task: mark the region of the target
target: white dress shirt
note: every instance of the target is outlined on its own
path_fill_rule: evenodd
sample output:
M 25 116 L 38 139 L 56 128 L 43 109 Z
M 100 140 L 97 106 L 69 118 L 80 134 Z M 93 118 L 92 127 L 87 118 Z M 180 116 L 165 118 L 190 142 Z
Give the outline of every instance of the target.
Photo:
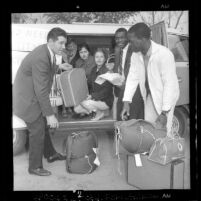
M 145 107 L 145 119 L 151 122 L 155 122 L 155 121 L 162 111 L 169 111 L 167 118 L 167 135 L 170 136 L 172 135 L 172 123 L 175 105 L 179 97 L 179 85 L 176 73 L 176 67 L 175 63 L 174 56 L 171 51 L 167 48 L 152 41 L 151 42 L 151 54 L 147 66 L 147 72 L 149 87 L 151 95 L 146 96 L 147 94 L 145 86 L 145 67 L 142 54 L 141 52 L 137 53 L 133 53 L 131 57 L 131 65 L 127 79 L 124 94 L 123 101 L 127 101 L 131 102 L 133 96 L 135 92 L 139 83 L 142 96 L 144 101 Z
M 59 55 L 55 54 L 56 64 L 56 65 L 60 65 L 62 62 L 62 55 Z M 50 53 L 51 59 L 52 65 L 53 63 L 54 53 L 53 52 L 48 45 L 47 43 L 47 47 Z
M 53 64 L 54 53 L 53 52 L 49 46 L 48 45 L 47 43 L 47 47 L 50 53 L 51 59 L 51 63 Z

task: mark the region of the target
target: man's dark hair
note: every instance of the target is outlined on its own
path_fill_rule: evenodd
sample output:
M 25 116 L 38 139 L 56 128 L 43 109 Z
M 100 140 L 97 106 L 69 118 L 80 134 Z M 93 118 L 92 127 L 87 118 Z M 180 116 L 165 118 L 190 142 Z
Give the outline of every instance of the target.
M 48 42 L 50 38 L 51 39 L 54 41 L 56 41 L 60 35 L 61 36 L 62 36 L 66 38 L 67 40 L 67 35 L 66 31 L 58 27 L 51 29 L 48 34 L 47 36 L 47 40 Z
M 144 23 L 138 23 L 134 25 L 128 30 L 128 33 L 135 33 L 135 36 L 140 39 L 144 38 L 149 39 L 150 39 L 151 35 L 151 29 Z
M 67 48 L 68 45 L 72 43 L 76 44 L 77 46 L 77 41 L 73 38 L 68 38 L 68 40 L 65 46 Z
M 89 46 L 87 43 L 83 43 L 79 45 L 78 48 L 79 53 L 83 47 L 84 48 L 90 53 L 91 53 Z
M 116 30 L 115 35 L 120 32 L 124 32 L 127 36 L 127 30 L 124 28 L 120 28 Z

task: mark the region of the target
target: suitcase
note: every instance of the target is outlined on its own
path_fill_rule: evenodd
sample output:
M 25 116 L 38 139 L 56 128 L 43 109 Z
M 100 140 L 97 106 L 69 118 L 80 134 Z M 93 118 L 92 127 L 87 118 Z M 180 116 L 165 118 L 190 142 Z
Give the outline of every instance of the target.
M 147 155 L 143 155 L 141 154 L 137 154 L 138 156 L 140 155 L 141 161 L 142 166 L 137 166 L 136 162 L 137 162 L 135 157 L 134 155 L 132 156 L 128 155 L 127 157 L 128 161 L 128 169 L 127 178 L 128 184 L 129 184 L 142 190 L 163 189 L 184 189 L 184 161 L 180 159 L 173 161 L 170 163 L 166 165 L 161 165 L 156 163 L 149 160 Z
M 86 99 L 88 94 L 89 94 L 88 90 L 87 81 L 84 69 L 79 68 L 75 68 L 69 71 L 66 71 L 61 74 L 58 79 L 59 87 L 61 90 L 62 95 L 65 107 L 70 107 L 79 105 L 82 101 Z

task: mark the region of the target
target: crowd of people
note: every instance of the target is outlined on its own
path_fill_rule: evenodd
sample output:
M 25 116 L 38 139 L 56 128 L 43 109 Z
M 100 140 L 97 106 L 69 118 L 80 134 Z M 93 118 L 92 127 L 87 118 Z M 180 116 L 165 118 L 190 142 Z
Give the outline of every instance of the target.
M 150 28 L 144 23 L 137 23 L 128 30 L 120 28 L 114 33 L 116 45 L 114 49 L 115 59 L 114 65 L 107 65 L 106 62 L 108 55 L 104 49 L 99 48 L 92 54 L 89 47 L 86 43 L 82 44 L 78 44 L 74 39 L 69 39 L 66 32 L 60 28 L 53 28 L 48 34 L 47 39 L 47 43 L 36 48 L 24 58 L 19 68 L 14 82 L 13 91 L 13 113 L 25 121 L 29 132 L 29 173 L 42 176 L 49 176 L 51 172 L 43 168 L 42 161 L 43 154 L 49 163 L 58 160 L 65 160 L 65 156 L 56 152 L 51 141 L 48 130 L 48 125 L 52 128 L 57 128 L 59 124 L 50 103 L 49 96 L 54 75 L 58 68 L 63 71 L 75 68 L 82 68 L 85 70 L 89 91 L 89 95 L 86 100 L 73 108 L 66 108 L 62 105 L 62 113 L 65 117 L 69 111 L 84 116 L 96 113 L 91 120 L 99 120 L 103 118 L 112 107 L 115 95 L 118 99 L 117 106 L 117 120 L 138 119 L 144 119 L 155 123 L 157 128 L 167 128 L 167 133 L 170 134 L 171 130 L 174 108 L 179 96 L 179 87 L 176 72 L 176 68 L 173 54 L 169 49 L 152 41 Z M 118 73 L 122 76 L 123 82 L 119 85 L 114 86 L 108 80 L 99 85 L 96 81 L 96 77 L 109 71 Z M 55 54 L 62 55 L 62 63 L 58 67 L 55 62 Z

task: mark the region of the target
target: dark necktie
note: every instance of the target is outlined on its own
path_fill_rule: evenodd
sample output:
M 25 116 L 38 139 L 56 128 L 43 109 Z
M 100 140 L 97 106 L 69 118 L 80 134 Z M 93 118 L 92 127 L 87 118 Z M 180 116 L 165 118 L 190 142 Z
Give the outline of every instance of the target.
M 123 51 L 122 48 L 120 52 L 119 63 L 119 74 L 123 75 L 121 74 L 123 73 L 122 70 L 123 72 L 122 63 Z
M 56 66 L 56 57 L 54 53 L 53 58 L 53 67 L 55 70 Z
M 150 90 L 148 80 L 148 72 L 147 71 L 149 58 L 147 55 L 143 57 L 144 61 L 145 69 L 145 86 L 147 93 L 147 97 L 149 93 L 150 95 Z
M 57 65 L 56 64 L 56 57 L 54 53 L 53 58 L 53 66 L 54 72 L 55 74 L 59 73 L 59 69 Z

